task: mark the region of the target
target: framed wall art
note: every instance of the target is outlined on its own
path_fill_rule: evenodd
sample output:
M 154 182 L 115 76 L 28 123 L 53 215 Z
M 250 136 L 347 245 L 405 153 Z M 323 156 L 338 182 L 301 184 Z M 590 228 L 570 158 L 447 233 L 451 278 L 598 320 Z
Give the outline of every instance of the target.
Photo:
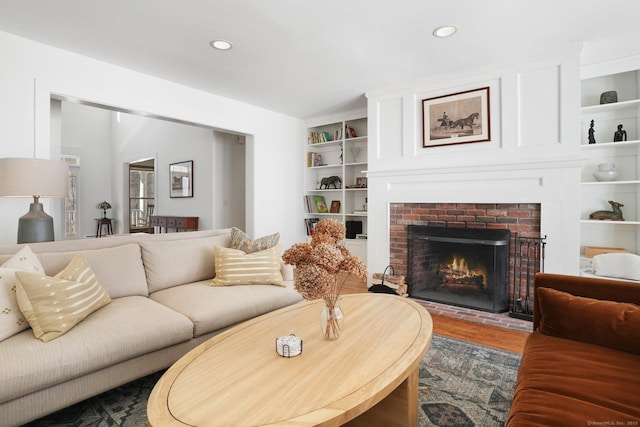
M 489 87 L 476 89 L 422 100 L 423 118 L 423 147 L 429 147 L 477 142 L 490 141 Z
M 170 197 L 174 198 L 193 197 L 193 160 L 170 164 L 169 170 L 170 174 Z

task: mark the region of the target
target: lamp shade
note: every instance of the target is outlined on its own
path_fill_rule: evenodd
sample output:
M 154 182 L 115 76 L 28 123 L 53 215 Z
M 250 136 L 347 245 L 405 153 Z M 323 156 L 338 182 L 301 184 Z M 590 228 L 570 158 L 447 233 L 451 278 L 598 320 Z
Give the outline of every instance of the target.
M 0 196 L 5 197 L 33 197 L 35 196 L 44 198 L 57 197 L 65 197 L 67 191 L 68 167 L 64 162 L 60 161 L 44 159 L 26 158 L 2 158 L 0 161 Z

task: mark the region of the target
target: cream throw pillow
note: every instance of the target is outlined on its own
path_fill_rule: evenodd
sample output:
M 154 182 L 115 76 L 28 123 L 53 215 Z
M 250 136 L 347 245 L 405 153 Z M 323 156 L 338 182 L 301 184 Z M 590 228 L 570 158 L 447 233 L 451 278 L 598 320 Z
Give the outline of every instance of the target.
M 44 275 L 44 269 L 36 255 L 33 253 L 29 246 L 25 246 L 0 267 L 0 341 L 27 329 L 29 325 L 19 307 L 17 301 L 16 296 L 15 271 L 21 271 L 30 272 Z
M 271 248 L 263 251 L 247 254 L 240 250 L 215 246 L 214 252 L 216 271 L 216 275 L 211 284 L 215 286 L 241 285 L 262 284 L 269 284 L 281 286 L 286 286 L 281 273 L 281 249 L 279 244 Z
M 35 336 L 45 342 L 50 341 L 62 335 L 90 314 L 112 301 L 106 291 L 98 281 L 91 267 L 85 257 L 80 254 L 75 256 L 68 266 L 54 277 L 24 272 L 16 272 L 17 294 L 18 303 L 32 328 Z

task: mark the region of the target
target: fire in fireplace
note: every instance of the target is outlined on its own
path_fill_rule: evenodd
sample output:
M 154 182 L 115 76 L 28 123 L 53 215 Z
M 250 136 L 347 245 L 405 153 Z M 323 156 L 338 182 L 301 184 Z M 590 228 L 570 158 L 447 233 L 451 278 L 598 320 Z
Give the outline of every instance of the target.
M 408 240 L 407 281 L 409 295 L 415 298 L 428 300 L 493 312 L 506 312 L 509 306 L 508 287 L 508 268 L 510 231 L 506 230 L 430 227 L 432 226 L 408 225 Z

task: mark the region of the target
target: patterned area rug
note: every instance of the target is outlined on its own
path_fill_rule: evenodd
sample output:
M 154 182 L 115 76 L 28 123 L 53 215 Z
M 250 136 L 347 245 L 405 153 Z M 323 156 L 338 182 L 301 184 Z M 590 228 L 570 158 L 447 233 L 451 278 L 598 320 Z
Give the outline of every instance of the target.
M 442 336 L 434 335 L 429 349 L 420 367 L 419 394 L 419 426 L 455 427 L 488 426 L 503 426 L 508 415 L 513 394 L 517 372 L 520 362 L 520 355 Z
M 419 427 L 430 427 L 503 426 L 508 414 L 520 359 L 519 355 L 434 334 L 430 347 L 420 367 L 419 397 Z M 146 426 L 146 403 L 151 390 L 163 373 L 159 372 L 112 390 L 30 423 L 29 427 L 63 426 L 68 427 L 139 427 Z

